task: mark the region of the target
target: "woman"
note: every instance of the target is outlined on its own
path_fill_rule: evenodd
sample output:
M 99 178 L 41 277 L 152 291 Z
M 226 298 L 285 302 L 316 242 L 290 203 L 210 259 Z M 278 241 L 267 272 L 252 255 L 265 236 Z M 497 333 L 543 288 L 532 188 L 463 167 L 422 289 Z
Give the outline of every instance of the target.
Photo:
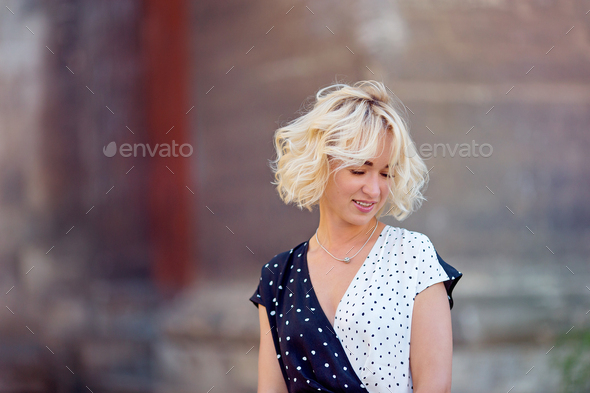
M 440 259 L 428 237 L 420 233 L 384 224 L 378 219 L 389 214 L 401 221 L 418 208 L 424 199 L 421 191 L 428 182 L 428 168 L 417 154 L 404 122 L 394 108 L 394 102 L 381 82 L 363 81 L 353 85 L 337 84 L 320 90 L 310 111 L 275 132 L 276 159 L 272 164 L 277 188 L 282 201 L 309 209 L 319 204 L 320 220 L 315 234 L 292 249 L 279 254 L 263 267 L 258 288 L 250 299 L 259 309 L 261 336 L 259 358 L 259 392 L 450 392 L 452 352 L 451 293 L 462 274 Z

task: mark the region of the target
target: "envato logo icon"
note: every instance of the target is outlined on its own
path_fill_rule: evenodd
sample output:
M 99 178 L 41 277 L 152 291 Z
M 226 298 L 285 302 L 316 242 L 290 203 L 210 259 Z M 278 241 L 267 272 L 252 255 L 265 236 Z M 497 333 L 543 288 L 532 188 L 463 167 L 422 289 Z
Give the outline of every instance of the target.
M 462 158 L 478 158 L 480 157 L 487 158 L 491 156 L 493 152 L 493 146 L 488 143 L 479 144 L 472 140 L 471 144 L 467 143 L 457 144 L 452 145 L 439 143 L 435 144 L 425 143 L 420 145 L 418 149 L 416 147 L 413 143 L 406 151 L 408 157 L 412 157 L 418 154 L 425 160 L 432 158 L 441 157 L 445 158 L 449 157 L 453 158 L 457 155 Z
M 153 158 L 157 155 L 161 157 L 190 157 L 193 153 L 193 148 L 190 144 L 186 143 L 179 145 L 173 140 L 171 145 L 166 143 L 162 144 L 157 144 L 153 147 L 149 144 L 138 143 L 132 145 L 128 143 L 121 144 L 117 150 L 116 142 L 113 141 L 103 148 L 103 152 L 106 157 L 112 157 L 118 153 L 123 157 L 139 157 L 137 156 L 146 157 L 146 153 Z

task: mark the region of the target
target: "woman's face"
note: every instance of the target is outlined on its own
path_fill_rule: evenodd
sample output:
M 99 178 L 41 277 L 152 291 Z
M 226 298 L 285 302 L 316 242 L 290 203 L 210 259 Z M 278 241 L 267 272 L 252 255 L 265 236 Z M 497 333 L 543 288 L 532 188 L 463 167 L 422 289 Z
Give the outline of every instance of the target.
M 331 176 L 320 201 L 320 212 L 328 215 L 332 218 L 338 218 L 352 225 L 365 225 L 372 219 L 385 203 L 389 193 L 390 180 L 388 176 L 389 155 L 393 137 L 389 132 L 384 139 L 383 148 L 379 156 L 366 161 L 361 167 L 350 167 L 341 169 Z

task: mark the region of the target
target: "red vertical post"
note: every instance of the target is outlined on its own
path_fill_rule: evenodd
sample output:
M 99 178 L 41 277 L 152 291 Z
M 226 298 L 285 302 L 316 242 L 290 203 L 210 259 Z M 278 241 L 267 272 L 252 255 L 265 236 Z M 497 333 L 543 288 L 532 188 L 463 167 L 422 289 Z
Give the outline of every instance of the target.
M 149 192 L 150 232 L 153 250 L 153 261 L 152 272 L 156 284 L 163 294 L 172 295 L 194 280 L 195 270 L 192 261 L 192 245 L 194 238 L 192 228 L 197 227 L 190 221 L 193 217 L 192 210 L 196 197 L 187 187 L 196 192 L 189 182 L 190 157 L 182 157 L 190 151 L 186 145 L 183 151 L 179 151 L 179 146 L 187 143 L 191 145 L 194 155 L 194 148 L 189 137 L 189 117 L 186 113 L 193 105 L 188 100 L 191 84 L 189 80 L 189 31 L 188 26 L 189 10 L 185 0 L 145 0 L 145 9 L 146 99 L 148 133 L 150 146 L 159 145 L 159 153 L 148 159 L 150 166 Z M 169 157 L 162 157 L 162 145 L 168 144 L 171 148 L 176 143 L 176 156 L 172 150 Z

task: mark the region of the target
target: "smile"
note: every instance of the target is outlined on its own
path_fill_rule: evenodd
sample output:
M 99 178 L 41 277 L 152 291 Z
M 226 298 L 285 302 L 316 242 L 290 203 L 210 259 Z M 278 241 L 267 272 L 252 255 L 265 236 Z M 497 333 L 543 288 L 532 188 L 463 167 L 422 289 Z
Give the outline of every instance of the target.
M 374 203 L 375 205 L 374 201 L 373 203 L 362 202 L 354 200 L 353 201 L 360 206 L 365 207 L 369 207 L 373 205 Z

